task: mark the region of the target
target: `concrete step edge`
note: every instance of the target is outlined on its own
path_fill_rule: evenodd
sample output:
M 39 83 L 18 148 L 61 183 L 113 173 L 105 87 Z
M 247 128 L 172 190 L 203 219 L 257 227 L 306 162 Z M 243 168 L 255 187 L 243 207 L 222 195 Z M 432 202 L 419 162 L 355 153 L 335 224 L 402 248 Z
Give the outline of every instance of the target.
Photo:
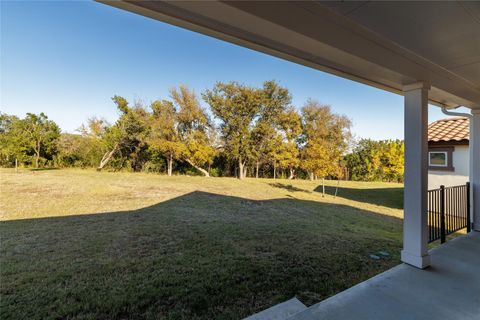
M 273 306 L 269 308 L 245 318 L 244 320 L 285 320 L 298 313 L 307 309 L 305 305 L 296 298 L 291 299 Z

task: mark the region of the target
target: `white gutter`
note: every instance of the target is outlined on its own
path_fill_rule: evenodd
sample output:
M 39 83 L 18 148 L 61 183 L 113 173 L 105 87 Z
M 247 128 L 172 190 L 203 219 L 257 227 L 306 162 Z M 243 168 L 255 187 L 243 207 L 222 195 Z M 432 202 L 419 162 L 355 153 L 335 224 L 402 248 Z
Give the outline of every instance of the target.
M 451 111 L 445 107 L 441 107 L 442 112 L 447 115 L 451 116 L 455 116 L 466 117 L 470 119 L 470 121 L 473 117 L 472 115 L 468 113 L 464 113 Z M 459 106 L 450 109 L 455 109 L 461 106 Z
M 449 110 L 445 107 L 441 107 L 442 112 L 447 115 L 452 116 L 456 116 L 467 117 L 469 120 L 469 182 L 473 181 L 473 164 L 474 160 L 473 153 L 473 147 L 474 143 L 473 128 L 473 115 L 469 113 L 465 113 L 452 111 Z M 475 200 L 473 196 L 473 187 L 470 187 L 470 198 L 471 204 L 470 213 L 472 223 L 473 221 L 473 212 L 474 208 L 473 203 Z M 451 109 L 455 109 L 461 106 L 456 107 Z

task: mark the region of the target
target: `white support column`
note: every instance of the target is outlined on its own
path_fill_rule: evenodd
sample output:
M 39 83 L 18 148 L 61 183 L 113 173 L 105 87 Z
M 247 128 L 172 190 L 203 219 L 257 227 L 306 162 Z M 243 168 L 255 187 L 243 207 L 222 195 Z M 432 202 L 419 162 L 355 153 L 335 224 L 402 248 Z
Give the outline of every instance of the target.
M 471 211 L 472 221 L 474 226 L 473 230 L 480 231 L 480 110 L 472 110 L 472 116 L 470 126 L 470 142 L 469 140 L 470 156 L 471 154 L 470 160 L 471 162 L 470 167 L 471 207 Z
M 430 259 L 428 252 L 427 197 L 428 175 L 428 166 L 427 162 L 428 152 L 428 97 L 429 85 L 422 82 L 404 86 L 405 123 L 405 147 L 404 200 L 403 243 L 404 245 L 401 254 L 401 261 L 422 269 L 430 266 Z

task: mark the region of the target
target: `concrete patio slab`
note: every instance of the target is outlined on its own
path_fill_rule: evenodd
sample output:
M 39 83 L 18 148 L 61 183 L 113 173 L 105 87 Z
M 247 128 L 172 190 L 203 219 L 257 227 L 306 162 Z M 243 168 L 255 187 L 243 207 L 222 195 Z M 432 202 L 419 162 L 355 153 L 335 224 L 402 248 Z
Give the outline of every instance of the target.
M 406 264 L 402 264 L 319 303 L 289 318 L 289 320 L 352 319 L 360 320 L 383 319 L 409 319 L 413 320 L 422 319 L 450 319 L 455 320 L 480 319 L 480 231 L 471 233 L 453 240 L 430 251 L 432 266 L 425 270 L 421 270 Z

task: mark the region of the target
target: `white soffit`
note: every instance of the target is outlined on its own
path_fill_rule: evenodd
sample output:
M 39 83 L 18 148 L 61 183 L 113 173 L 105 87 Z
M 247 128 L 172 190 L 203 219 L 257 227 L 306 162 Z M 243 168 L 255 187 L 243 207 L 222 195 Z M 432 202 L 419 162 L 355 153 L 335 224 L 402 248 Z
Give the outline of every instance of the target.
M 287 1 L 132 1 L 128 0 L 120 1 L 100 0 L 104 3 L 253 49 L 373 86 L 401 94 L 403 86 L 420 81 L 431 83 L 430 100 L 434 104 L 452 107 L 459 105 L 480 109 L 480 2 L 433 2 Z

